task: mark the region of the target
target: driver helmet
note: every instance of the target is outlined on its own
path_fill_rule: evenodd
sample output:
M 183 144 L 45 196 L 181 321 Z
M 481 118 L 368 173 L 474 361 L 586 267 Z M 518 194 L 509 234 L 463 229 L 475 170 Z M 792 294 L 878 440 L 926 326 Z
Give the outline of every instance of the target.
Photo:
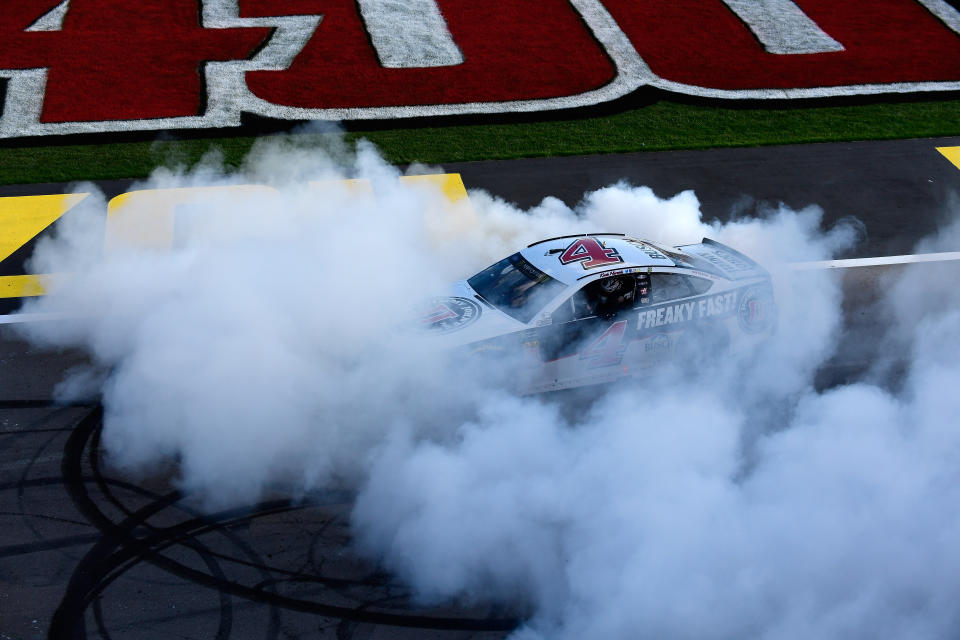
M 621 289 L 622 285 L 620 278 L 616 277 L 609 277 L 600 281 L 600 285 L 601 290 L 608 294 L 614 293 Z

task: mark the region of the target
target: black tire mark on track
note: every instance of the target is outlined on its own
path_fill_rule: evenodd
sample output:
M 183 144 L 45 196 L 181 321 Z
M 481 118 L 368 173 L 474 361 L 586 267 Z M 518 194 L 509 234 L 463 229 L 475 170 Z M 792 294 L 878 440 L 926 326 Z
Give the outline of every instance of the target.
M 95 543 L 100 538 L 100 534 L 82 534 L 78 535 L 59 538 L 43 538 L 36 542 L 6 546 L 0 547 L 0 558 L 12 557 L 45 551 L 67 548 Z
M 94 430 L 89 448 L 89 458 L 92 475 L 99 490 L 115 508 L 128 517 L 134 513 L 116 496 L 111 488 L 112 483 L 102 473 L 100 456 L 102 425 Z M 237 562 L 234 558 L 215 553 L 195 540 L 188 538 L 179 543 L 195 551 L 207 566 L 213 576 L 226 583 L 227 577 L 216 559 Z M 220 623 L 217 638 L 228 638 L 232 623 L 232 600 L 230 594 L 220 589 Z M 230 541 L 251 559 L 248 565 L 257 569 L 266 575 L 262 568 L 265 563 L 252 549 L 236 536 L 225 525 L 220 530 L 220 534 L 225 534 Z M 279 612 L 272 606 L 270 612 L 270 629 L 267 638 L 271 640 L 277 636 L 275 631 L 279 629 Z M 177 504 L 178 509 L 195 517 L 200 515 L 181 504 Z M 147 522 L 142 524 L 155 533 L 166 530 L 156 528 Z M 157 552 L 170 545 L 163 545 Z
M 99 465 L 99 439 L 103 416 L 103 407 L 96 407 L 79 422 L 65 445 L 62 466 L 63 482 L 76 508 L 100 530 L 101 536 L 77 566 L 51 622 L 48 637 L 52 640 L 86 637 L 85 613 L 92 604 L 99 632 L 107 633 L 100 598 L 105 589 L 118 578 L 141 562 L 146 562 L 194 584 L 215 590 L 221 597 L 221 614 L 218 638 L 227 638 L 233 625 L 229 609 L 231 596 L 236 596 L 271 607 L 270 635 L 275 637 L 279 631 L 279 610 L 288 610 L 339 619 L 343 630 L 357 623 L 414 628 L 463 631 L 512 631 L 518 624 L 517 620 L 501 618 L 473 619 L 372 611 L 367 608 L 397 596 L 365 601 L 355 607 L 338 606 L 281 595 L 271 586 L 284 582 L 308 582 L 329 589 L 352 587 L 382 587 L 385 579 L 344 580 L 304 574 L 266 565 L 256 552 L 231 532 L 230 527 L 250 522 L 259 517 L 311 507 L 317 504 L 279 500 L 261 502 L 249 508 L 228 510 L 208 515 L 198 515 L 181 502 L 187 496 L 178 490 L 156 497 L 143 488 L 102 476 Z M 264 579 L 252 586 L 230 581 L 220 566 L 220 562 L 236 562 L 258 570 Z M 217 553 L 200 543 L 198 538 L 209 533 L 223 534 L 247 557 L 247 561 Z M 182 546 L 197 552 L 208 568 L 206 573 L 165 556 L 162 551 L 175 546 Z M 87 483 L 93 483 L 112 506 L 125 515 L 117 524 L 106 516 L 88 492 Z M 188 515 L 190 519 L 172 526 L 159 528 L 150 524 L 149 519 L 171 507 Z M 128 489 L 151 498 L 152 502 L 136 510 L 130 510 L 110 487 Z M 88 477 L 83 474 L 83 458 L 89 446 L 88 459 L 93 471 Z M 284 580 L 276 580 L 276 573 L 287 574 Z
M 55 406 L 48 411 L 26 422 L 21 429 L 2 433 L 3 443 L 6 448 L 13 449 L 13 443 L 22 442 L 38 435 L 44 436 L 39 446 L 32 446 L 33 452 L 26 463 L 18 481 L 13 482 L 13 486 L 5 486 L 5 490 L 16 487 L 16 496 L 17 512 L 5 512 L 1 514 L 18 518 L 24 529 L 32 535 L 33 541 L 25 543 L 9 545 L 0 548 L 0 558 L 9 558 L 48 551 L 59 551 L 71 561 L 75 561 L 77 556 L 68 550 L 78 546 L 84 546 L 94 543 L 99 536 L 95 534 L 79 534 L 50 538 L 41 531 L 38 521 L 49 520 L 88 528 L 90 523 L 39 514 L 31 514 L 28 508 L 26 492 L 30 476 L 42 454 L 65 432 L 70 431 L 76 426 L 77 419 L 71 421 L 70 426 L 61 428 L 37 429 L 37 426 L 57 421 L 66 414 L 75 411 L 75 407 Z

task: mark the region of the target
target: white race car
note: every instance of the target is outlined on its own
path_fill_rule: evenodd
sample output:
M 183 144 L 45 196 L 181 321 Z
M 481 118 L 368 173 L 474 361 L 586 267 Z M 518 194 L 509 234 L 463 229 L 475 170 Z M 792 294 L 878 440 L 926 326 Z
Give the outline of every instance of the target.
M 451 296 L 431 299 L 420 325 L 478 353 L 519 354 L 523 391 L 531 393 L 612 382 L 672 358 L 694 358 L 710 351 L 762 340 L 775 331 L 776 311 L 769 274 L 753 260 L 718 242 L 706 239 L 700 243 L 670 248 L 618 234 L 604 233 L 557 237 L 535 243 L 455 285 Z

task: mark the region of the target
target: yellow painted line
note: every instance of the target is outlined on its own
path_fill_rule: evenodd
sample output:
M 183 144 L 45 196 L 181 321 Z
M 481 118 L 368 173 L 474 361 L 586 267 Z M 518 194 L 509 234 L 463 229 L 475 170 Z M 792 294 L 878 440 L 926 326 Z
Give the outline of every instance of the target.
M 209 187 L 190 187 L 134 191 L 119 195 L 111 199 L 108 204 L 104 250 L 108 253 L 118 247 L 133 247 L 155 249 L 171 249 L 174 245 L 177 214 L 183 211 L 182 207 L 192 206 L 199 210 L 206 206 L 213 206 L 224 198 L 247 196 L 252 194 L 275 191 L 270 187 L 259 185 L 230 185 Z
M 238 194 L 247 195 L 273 189 L 260 185 L 233 185 L 229 186 L 180 188 L 134 191 L 116 196 L 108 202 L 105 247 L 107 251 L 119 244 L 147 247 L 168 248 L 173 245 L 175 219 L 180 207 L 194 203 L 202 205 L 214 198 Z M 9 197 L 0 197 L 0 262 L 11 255 L 90 194 L 76 194 Z M 400 177 L 405 184 L 421 185 L 440 191 L 451 204 L 467 200 L 468 196 L 460 174 L 436 174 Z M 45 295 L 49 290 L 51 276 L 37 275 L 0 276 L 0 298 L 18 298 Z M 322 189 L 332 183 L 337 183 L 356 195 L 374 194 L 371 183 L 366 179 L 311 181 L 310 187 Z
M 0 263 L 7 258 L 45 229 L 89 194 L 77 194 L 7 197 L 0 198 Z
M 0 298 L 14 298 L 29 297 L 45 295 L 48 291 L 50 283 L 50 276 L 38 275 L 17 275 L 13 276 L 0 276 Z
M 333 188 L 345 188 L 347 192 L 353 195 L 368 195 L 372 196 L 374 193 L 371 181 L 368 179 L 328 179 L 308 182 L 308 186 L 313 189 L 320 191 Z
M 944 157 L 959 169 L 960 169 L 960 147 L 937 147 L 937 151 L 941 153 Z
M 468 196 L 460 174 L 454 173 L 448 174 L 439 174 L 404 176 L 399 179 L 405 183 L 414 184 L 424 184 L 432 186 L 439 189 L 451 202 L 456 202 L 467 198 Z

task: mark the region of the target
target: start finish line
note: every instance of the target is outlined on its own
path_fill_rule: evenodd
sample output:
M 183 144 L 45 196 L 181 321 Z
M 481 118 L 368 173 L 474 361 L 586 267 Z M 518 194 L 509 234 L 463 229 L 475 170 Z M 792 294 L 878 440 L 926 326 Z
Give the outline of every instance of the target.
M 271 186 L 241 185 L 141 190 L 124 193 L 113 198 L 107 203 L 104 242 L 105 252 L 118 245 L 156 248 L 169 248 L 175 245 L 177 215 L 185 210 L 196 211 L 195 206 L 222 197 L 275 192 Z M 89 197 L 89 192 L 71 194 L 0 197 L 0 273 L 9 275 L 0 275 L 0 299 L 16 299 L 44 295 L 48 290 L 52 276 L 48 274 L 27 273 L 23 266 L 32 251 L 31 245 L 37 237 Z M 467 199 L 467 194 L 459 173 L 399 177 L 401 182 L 439 192 L 451 203 Z M 319 191 L 328 190 L 334 185 L 354 192 L 375 195 L 373 185 L 367 180 L 327 180 L 307 183 L 309 188 Z

